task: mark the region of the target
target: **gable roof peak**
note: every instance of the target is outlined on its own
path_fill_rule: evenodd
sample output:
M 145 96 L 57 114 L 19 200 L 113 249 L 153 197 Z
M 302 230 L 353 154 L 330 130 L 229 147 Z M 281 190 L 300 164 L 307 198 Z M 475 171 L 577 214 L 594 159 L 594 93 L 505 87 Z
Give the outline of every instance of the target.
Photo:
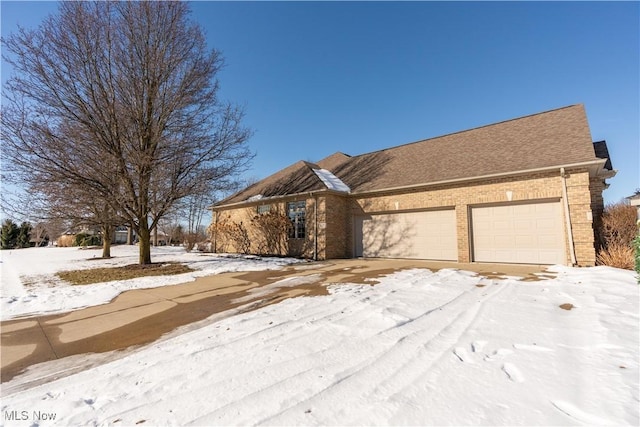
M 333 170 L 342 164 L 351 159 L 351 156 L 344 153 L 338 151 L 328 156 L 317 162 L 317 165 L 321 168 L 329 170 Z

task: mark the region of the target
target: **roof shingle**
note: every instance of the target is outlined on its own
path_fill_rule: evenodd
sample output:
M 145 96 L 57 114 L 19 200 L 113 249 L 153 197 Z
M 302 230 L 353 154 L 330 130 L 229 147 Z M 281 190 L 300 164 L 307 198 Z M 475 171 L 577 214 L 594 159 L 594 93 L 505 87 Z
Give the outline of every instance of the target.
M 577 163 L 596 159 L 585 112 L 581 104 L 559 109 L 420 141 L 354 157 L 346 164 L 341 165 L 334 173 L 356 192 L 375 190 L 504 173 Z M 366 180 L 353 178 L 353 163 L 380 165 L 380 171 L 369 173 Z
M 597 159 L 583 105 L 574 105 L 557 109 L 381 150 L 352 157 L 338 152 L 314 164 L 301 161 L 218 203 L 220 205 L 242 202 L 259 193 L 265 197 L 295 194 L 327 188 L 312 169 L 327 169 L 340 179 L 355 193 L 507 173 L 592 161 Z

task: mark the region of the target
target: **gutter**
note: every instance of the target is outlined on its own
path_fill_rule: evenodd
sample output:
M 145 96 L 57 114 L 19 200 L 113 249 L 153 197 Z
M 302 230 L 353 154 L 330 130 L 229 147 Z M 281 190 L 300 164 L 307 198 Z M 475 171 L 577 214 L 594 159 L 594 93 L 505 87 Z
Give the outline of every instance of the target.
M 317 194 L 310 193 L 310 197 L 312 194 L 314 198 L 314 222 L 315 220 L 314 229 L 314 250 L 313 257 L 314 261 L 318 261 L 318 199 Z
M 314 197 L 320 194 L 333 194 L 347 196 L 352 193 L 348 193 L 329 189 L 322 189 L 304 193 L 293 193 L 293 194 L 264 197 L 258 200 L 252 201 L 246 201 L 248 200 L 221 205 L 212 206 L 209 208 L 213 211 L 220 209 L 226 209 L 241 206 L 247 206 L 265 204 L 277 201 L 296 198 L 302 196 Z
M 317 190 L 306 193 L 297 193 L 286 195 L 280 195 L 267 197 L 254 201 L 248 202 L 247 200 L 226 204 L 209 207 L 212 210 L 232 208 L 238 206 L 245 206 L 261 204 L 279 200 L 288 199 L 307 194 L 311 197 L 322 193 L 335 194 L 350 197 L 358 197 L 383 193 L 416 189 L 442 185 L 462 183 L 488 179 L 523 175 L 533 173 L 557 171 L 558 167 L 567 168 L 588 167 L 591 175 L 595 176 L 599 176 L 606 163 L 606 159 L 598 159 L 590 161 L 561 165 L 529 169 L 515 172 L 507 172 L 452 179 L 439 181 L 380 189 L 349 193 L 328 189 Z M 615 175 L 616 171 L 607 171 L 601 176 L 604 178 L 609 178 Z
M 503 177 L 523 175 L 533 173 L 556 171 L 558 167 L 565 168 L 589 167 L 590 174 L 597 175 L 600 170 L 604 167 L 607 159 L 598 159 L 590 161 L 556 166 L 554 166 L 530 169 L 513 172 L 506 172 L 493 174 L 481 175 L 472 177 L 458 178 L 427 183 L 402 186 L 358 192 L 352 192 L 351 195 L 356 196 L 363 196 L 373 194 L 414 189 L 450 184 L 461 183 Z M 612 174 L 615 175 L 615 170 Z
M 215 226 L 213 233 L 213 243 L 212 241 L 213 248 L 212 246 L 213 253 L 217 253 L 217 232 L 218 216 L 219 216 L 217 212 L 211 212 L 213 213 Z
M 571 265 L 575 267 L 577 263 L 576 260 L 575 247 L 573 237 L 572 229 L 567 192 L 566 176 L 565 168 L 561 166 L 560 170 L 560 174 L 562 182 L 562 186 L 563 202 L 565 218 L 566 222 L 567 234 L 569 245 L 569 249 L 571 260 Z

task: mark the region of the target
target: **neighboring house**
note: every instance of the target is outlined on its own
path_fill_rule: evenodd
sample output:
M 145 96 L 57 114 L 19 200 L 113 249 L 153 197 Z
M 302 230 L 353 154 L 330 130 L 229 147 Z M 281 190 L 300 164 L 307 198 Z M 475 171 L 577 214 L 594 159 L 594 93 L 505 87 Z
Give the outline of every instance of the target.
M 151 237 L 151 241 L 152 245 L 162 246 L 166 246 L 168 243 L 169 238 L 168 237 L 165 233 L 158 231 L 157 236 L 157 242 L 154 234 L 152 231 Z
M 115 228 L 113 235 L 112 243 L 117 244 L 132 244 L 136 241 L 137 237 L 134 230 L 130 227 L 126 226 L 119 226 Z
M 86 234 L 92 236 L 100 234 L 99 228 L 86 225 L 81 225 L 81 226 L 68 229 L 60 236 L 57 239 L 55 245 L 61 247 L 67 247 L 74 246 L 75 240 L 77 234 Z
M 637 210 L 637 218 L 640 222 L 640 194 L 634 194 L 634 195 L 627 197 L 631 206 L 635 206 Z
M 67 230 L 57 241 L 57 246 L 72 246 L 75 240 L 75 236 L 80 233 L 87 234 L 92 236 L 97 235 L 102 236 L 102 229 L 98 226 L 93 226 L 84 225 Z M 113 229 L 111 244 L 128 244 L 136 241 L 136 236 L 134 231 L 130 227 L 124 226 L 118 226 Z
M 45 228 L 41 225 L 36 225 L 31 231 L 29 245 L 31 247 L 38 247 L 47 246 L 49 243 L 49 237 L 47 232 Z
M 593 143 L 583 105 L 573 105 L 558 109 L 356 156 L 351 156 L 338 152 L 316 163 L 300 161 L 212 206 L 214 227 L 219 222 L 242 224 L 251 242 L 250 252 L 259 253 L 257 241 L 259 234 L 250 220 L 262 212 L 277 211 L 289 216 L 293 226 L 280 255 L 292 255 L 320 259 L 363 257 L 407 258 L 469 262 L 595 265 L 594 224 L 598 223 L 604 207 L 602 193 L 606 186 L 605 179 L 614 176 L 605 141 Z M 240 248 L 223 235 L 212 235 L 214 251 L 241 252 Z

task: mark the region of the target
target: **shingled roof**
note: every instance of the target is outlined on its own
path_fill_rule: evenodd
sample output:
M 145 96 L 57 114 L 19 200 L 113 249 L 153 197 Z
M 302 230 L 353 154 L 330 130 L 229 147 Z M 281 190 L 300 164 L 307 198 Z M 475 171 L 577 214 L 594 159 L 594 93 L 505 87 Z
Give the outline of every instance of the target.
M 258 195 L 265 197 L 288 195 L 328 189 L 312 170 L 321 168 L 329 170 L 349 187 L 352 193 L 356 193 L 500 174 L 516 173 L 536 169 L 582 163 L 597 160 L 583 105 L 573 105 L 566 107 L 407 144 L 352 157 L 342 153 L 336 153 L 314 164 L 300 161 L 217 204 L 222 205 L 241 202 Z M 598 153 L 602 155 L 603 147 L 598 147 Z

